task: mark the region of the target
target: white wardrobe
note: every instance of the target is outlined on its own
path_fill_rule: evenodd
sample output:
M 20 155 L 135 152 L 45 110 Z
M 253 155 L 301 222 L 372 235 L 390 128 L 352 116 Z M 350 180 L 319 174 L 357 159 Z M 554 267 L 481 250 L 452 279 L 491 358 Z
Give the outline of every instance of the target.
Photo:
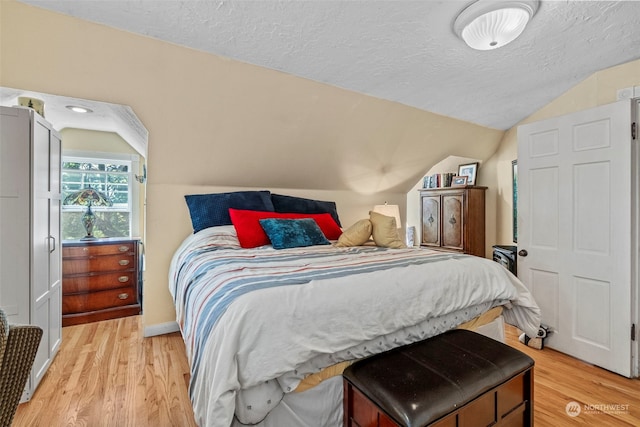
M 59 349 L 61 341 L 61 250 L 60 227 L 61 185 L 60 175 L 61 157 L 61 141 L 59 135 L 45 119 L 30 109 L 14 107 L 0 107 L 0 306 L 7 314 L 9 322 L 15 324 L 31 324 L 40 326 L 44 332 L 29 379 L 25 388 L 21 401 L 29 400 Z

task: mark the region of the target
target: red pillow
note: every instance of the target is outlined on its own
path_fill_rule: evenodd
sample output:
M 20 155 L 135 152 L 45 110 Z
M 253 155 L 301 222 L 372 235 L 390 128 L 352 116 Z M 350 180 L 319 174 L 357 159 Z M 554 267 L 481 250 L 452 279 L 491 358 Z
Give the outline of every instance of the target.
M 260 246 L 270 244 L 270 240 L 262 228 L 259 222 L 260 219 L 273 218 L 297 219 L 304 218 L 310 218 L 314 219 L 327 239 L 332 240 L 337 240 L 343 232 L 329 213 L 315 214 L 291 213 L 282 213 L 263 211 L 244 210 L 229 208 L 229 214 L 236 231 L 240 246 L 244 248 L 251 248 Z

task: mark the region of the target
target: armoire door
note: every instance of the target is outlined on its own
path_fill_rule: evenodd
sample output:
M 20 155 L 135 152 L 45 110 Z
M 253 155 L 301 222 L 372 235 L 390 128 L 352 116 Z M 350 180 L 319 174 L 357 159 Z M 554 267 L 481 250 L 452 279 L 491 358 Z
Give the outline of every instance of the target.
M 57 352 L 62 342 L 62 267 L 61 210 L 62 199 L 61 176 L 62 143 L 58 133 L 51 132 L 50 138 L 49 175 L 50 190 L 49 199 L 49 237 L 48 241 L 49 259 L 49 357 L 51 360 Z
M 627 100 L 584 111 L 520 126 L 518 130 L 518 276 L 531 291 L 542 310 L 543 322 L 553 331 L 545 342 L 547 346 L 628 377 L 639 375 L 637 363 L 632 365 L 632 352 L 637 352 L 637 344 L 632 344 L 633 322 L 637 315 L 632 296 L 637 290 L 638 274 L 636 270 L 638 253 L 637 186 L 638 142 L 632 140 L 632 104 Z
M 431 196 L 421 196 L 422 206 L 422 238 L 421 245 L 429 245 L 439 247 L 440 245 L 441 232 L 440 221 L 440 195 L 435 195 Z
M 52 133 L 50 126 L 37 115 L 33 115 L 32 168 L 32 210 L 31 303 L 31 323 L 41 327 L 44 333 L 33 364 L 31 382 L 31 389 L 35 388 L 45 373 L 59 347 L 61 339 L 61 271 L 59 230 L 60 226 L 60 168 L 59 164 L 61 149 L 60 139 Z
M 464 238 L 463 234 L 464 226 L 464 213 L 463 209 L 464 197 L 461 193 L 459 194 L 446 194 L 442 195 L 442 247 L 463 251 L 464 246 Z

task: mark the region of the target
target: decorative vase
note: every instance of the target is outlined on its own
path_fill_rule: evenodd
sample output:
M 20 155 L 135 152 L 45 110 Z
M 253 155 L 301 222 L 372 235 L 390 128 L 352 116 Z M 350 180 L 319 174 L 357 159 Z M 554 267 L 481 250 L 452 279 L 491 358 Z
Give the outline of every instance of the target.
M 87 235 L 80 240 L 92 240 L 97 239 L 93 235 L 93 229 L 95 221 L 95 216 L 91 209 L 91 203 L 89 203 L 87 207 L 87 211 L 83 214 L 82 219 L 83 224 L 86 231 Z

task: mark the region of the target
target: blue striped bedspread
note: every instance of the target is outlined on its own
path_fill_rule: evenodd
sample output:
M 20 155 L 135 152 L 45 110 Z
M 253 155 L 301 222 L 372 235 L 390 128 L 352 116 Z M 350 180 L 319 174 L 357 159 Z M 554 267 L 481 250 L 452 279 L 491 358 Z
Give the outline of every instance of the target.
M 232 227 L 215 227 L 188 237 L 172 259 L 169 285 L 191 367 L 190 393 L 197 421 L 204 426 L 229 426 L 234 415 L 244 422 L 257 422 L 307 373 L 350 358 L 363 357 L 358 353 L 382 351 L 442 332 L 442 323 L 425 332 L 425 325 L 432 319 L 446 319 L 448 329 L 475 316 L 478 310 L 486 310 L 497 304 L 507 304 L 504 317 L 526 331 L 539 325 L 539 310 L 522 284 L 498 264 L 482 258 L 415 248 L 398 250 L 369 246 L 346 248 L 327 246 L 275 250 L 268 246 L 252 249 L 240 249 Z

